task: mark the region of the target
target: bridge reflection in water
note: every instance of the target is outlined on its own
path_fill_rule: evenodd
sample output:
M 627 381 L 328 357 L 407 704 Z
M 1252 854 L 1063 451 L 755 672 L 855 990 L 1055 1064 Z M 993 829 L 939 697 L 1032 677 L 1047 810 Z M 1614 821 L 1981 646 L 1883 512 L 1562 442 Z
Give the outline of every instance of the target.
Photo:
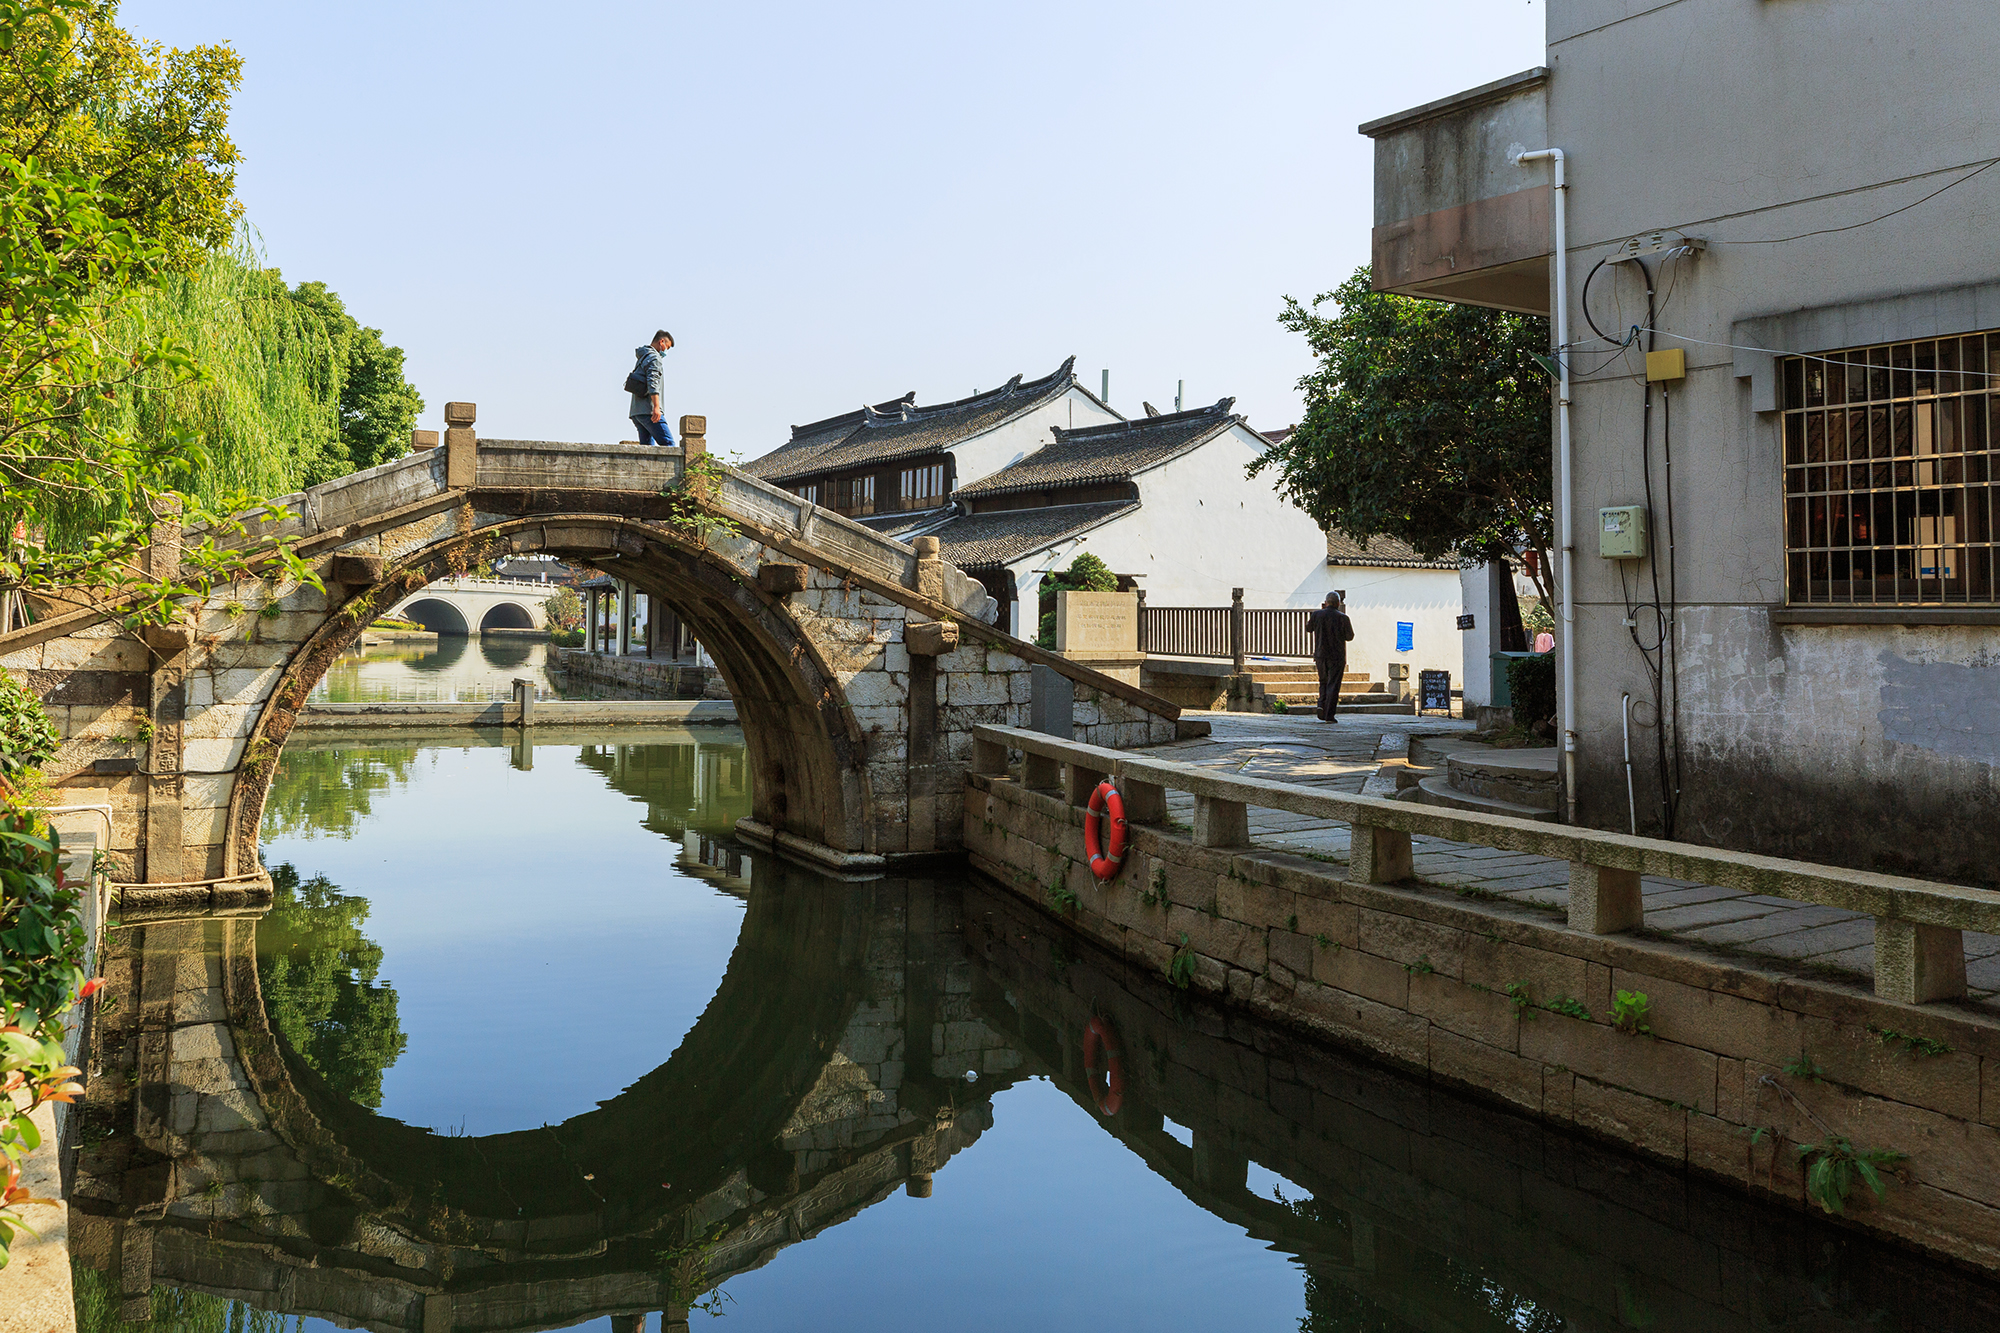
M 975 884 L 891 879 L 846 884 L 731 850 L 698 794 L 731 794 L 729 758 L 602 745 L 579 760 L 646 805 L 646 823 L 685 840 L 684 862 L 748 904 L 715 997 L 667 1061 L 594 1109 L 540 1129 L 454 1138 L 371 1113 L 334 1087 L 277 1029 L 259 962 L 257 916 L 127 922 L 109 964 L 111 991 L 130 1000 L 102 1017 L 72 1229 L 78 1256 L 135 1318 L 156 1285 L 384 1331 L 553 1329 L 608 1315 L 621 1333 L 654 1310 L 671 1327 L 708 1293 L 900 1191 L 925 1198 L 994 1123 L 994 1098 L 1039 1075 L 1186 1199 L 1300 1262 L 1307 1330 L 1990 1328 L 2000 1319 L 1994 1287 L 1973 1277 L 1496 1111 L 1201 1002 L 1094 949 L 1010 896 Z M 528 1015 L 519 1032 L 522 1077 L 563 1077 L 565 1032 Z M 1120 1048 L 1121 1096 L 1114 1110 L 1084 1062 L 1092 1022 Z M 994 1327 L 977 1308 L 936 1312 L 942 1327 Z M 1049 1235 L 1048 1247 L 1119 1246 L 1119 1236 Z M 883 1276 L 901 1273 L 904 1256 L 883 1253 Z

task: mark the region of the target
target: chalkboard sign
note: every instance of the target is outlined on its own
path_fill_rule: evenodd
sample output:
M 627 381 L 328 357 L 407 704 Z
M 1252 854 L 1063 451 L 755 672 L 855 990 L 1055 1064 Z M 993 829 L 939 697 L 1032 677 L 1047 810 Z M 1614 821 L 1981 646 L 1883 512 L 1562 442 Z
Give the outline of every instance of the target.
M 1449 713 L 1451 709 L 1451 697 L 1450 674 L 1448 670 L 1424 670 L 1419 672 L 1419 712 L 1425 712 L 1435 709 Z
M 1476 618 L 1474 614 L 1463 614 L 1456 617 L 1456 628 L 1462 631 L 1475 629 Z

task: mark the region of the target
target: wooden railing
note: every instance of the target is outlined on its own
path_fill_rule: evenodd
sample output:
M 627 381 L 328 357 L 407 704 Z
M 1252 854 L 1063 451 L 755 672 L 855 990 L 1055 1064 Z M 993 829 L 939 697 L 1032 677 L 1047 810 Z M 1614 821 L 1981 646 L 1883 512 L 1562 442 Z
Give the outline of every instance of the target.
M 1348 879 L 1366 883 L 1392 883 L 1413 877 L 1411 835 L 1549 857 L 1569 862 L 1569 926 L 1595 935 L 1625 932 L 1644 925 L 1641 876 L 1654 876 L 1728 888 L 1874 916 L 1874 992 L 1883 999 L 1913 1004 L 1964 997 L 1967 989 L 1963 932 L 2000 933 L 2000 892 L 1594 830 L 1325 791 L 1321 788 L 1235 776 L 1130 751 L 1111 750 L 1012 727 L 975 726 L 971 772 L 996 776 L 1009 773 L 1011 751 L 1023 754 L 1022 781 L 1029 788 L 1060 789 L 1072 804 L 1083 804 L 1103 777 L 1116 779 L 1130 823 L 1159 824 L 1166 819 L 1165 791 L 1184 791 L 1195 796 L 1193 841 L 1202 847 L 1249 847 L 1247 811 L 1253 807 L 1346 822 L 1352 831 Z
M 1240 674 L 1245 656 L 1311 658 L 1313 649 L 1306 630 L 1309 611 L 1302 608 L 1248 609 L 1243 604 L 1243 590 L 1235 588 L 1231 607 L 1154 607 L 1141 604 L 1139 614 L 1139 649 L 1157 656 L 1231 660 Z

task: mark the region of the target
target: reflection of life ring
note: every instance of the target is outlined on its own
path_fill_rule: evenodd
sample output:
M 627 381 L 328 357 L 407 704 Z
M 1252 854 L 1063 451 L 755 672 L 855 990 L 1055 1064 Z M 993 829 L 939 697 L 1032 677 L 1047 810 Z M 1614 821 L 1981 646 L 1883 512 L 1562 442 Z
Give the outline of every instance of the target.
M 1084 842 L 1090 869 L 1098 880 L 1109 880 L 1117 874 L 1121 865 L 1127 842 L 1127 828 L 1121 797 L 1109 780 L 1100 782 L 1090 796 L 1084 819 Z M 1099 832 L 1101 823 L 1109 819 L 1109 837 L 1100 839 Z
M 1084 1065 L 1092 1096 L 1101 1114 L 1107 1118 L 1115 1115 L 1122 1106 L 1122 1051 L 1113 1028 L 1107 1019 L 1093 1016 L 1088 1025 L 1084 1040 Z M 1100 1045 L 1104 1060 L 1104 1078 L 1101 1084 L 1099 1078 L 1099 1061 Z

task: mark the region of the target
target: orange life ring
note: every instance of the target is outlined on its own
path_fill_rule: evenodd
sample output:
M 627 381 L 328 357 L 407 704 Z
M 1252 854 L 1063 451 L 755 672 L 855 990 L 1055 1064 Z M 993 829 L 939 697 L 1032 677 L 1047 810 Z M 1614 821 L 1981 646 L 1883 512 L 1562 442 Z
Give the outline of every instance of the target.
M 1093 1098 L 1100 1113 L 1107 1118 L 1116 1115 L 1122 1105 L 1122 1051 L 1114 1030 L 1108 1020 L 1094 1016 L 1088 1024 L 1084 1040 L 1084 1060 L 1087 1078 Z M 1098 1057 L 1101 1051 L 1104 1058 L 1104 1080 L 1100 1087 Z
M 1084 842 L 1090 868 L 1097 879 L 1107 881 L 1117 874 L 1121 866 L 1127 843 L 1127 828 L 1121 796 L 1109 780 L 1103 780 L 1094 790 L 1089 799 L 1084 819 Z M 1109 836 L 1100 840 L 1099 833 L 1101 821 L 1109 821 Z

